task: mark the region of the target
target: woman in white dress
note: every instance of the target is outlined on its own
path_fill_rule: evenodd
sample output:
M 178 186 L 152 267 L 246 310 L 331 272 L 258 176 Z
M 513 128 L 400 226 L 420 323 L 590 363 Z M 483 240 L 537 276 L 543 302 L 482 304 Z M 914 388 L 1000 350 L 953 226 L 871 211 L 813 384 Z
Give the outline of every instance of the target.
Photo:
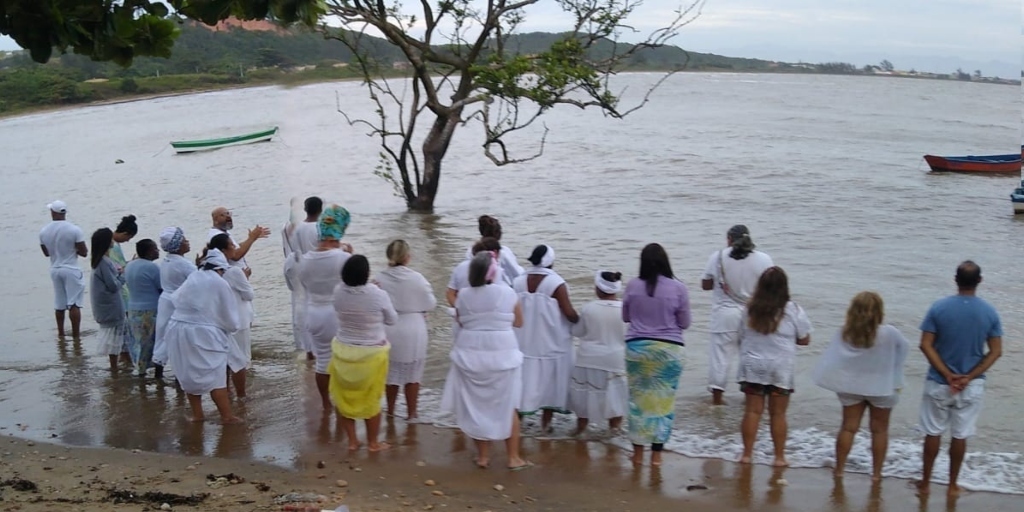
M 234 385 L 236 396 L 240 398 L 246 398 L 246 371 L 251 365 L 251 325 L 254 318 L 252 302 L 254 298 L 254 291 L 249 281 L 251 269 L 247 267 L 232 266 L 224 272 L 223 277 L 228 283 L 235 294 L 241 328 L 232 335 L 236 350 L 232 350 L 229 354 L 228 369 L 229 385 Z M 228 234 L 222 233 L 213 237 L 210 242 L 209 247 L 223 252 L 231 243 Z
M 407 410 L 407 420 L 414 421 L 418 419 L 418 395 L 427 356 L 428 334 L 425 314 L 438 305 L 431 285 L 422 275 L 408 267 L 411 257 L 410 246 L 403 240 L 395 240 L 389 244 L 386 251 L 389 267 L 378 275 L 376 280 L 379 287 L 387 292 L 398 315 L 398 321 L 392 326 L 385 326 L 386 337 L 391 345 L 386 391 L 388 417 L 393 417 L 399 389 L 404 388 Z
M 523 326 L 515 330 L 520 348 L 524 355 L 523 372 L 523 395 L 519 410 L 520 414 L 532 414 L 542 410 L 541 430 L 549 433 L 554 412 L 566 412 L 571 374 L 574 364 L 574 348 L 570 329 L 580 318 L 571 303 L 568 288 L 564 279 L 552 269 L 555 256 L 554 249 L 544 244 L 535 248 L 529 259 L 533 266 L 515 280 L 513 288 L 518 295 L 524 317 Z
M 330 365 L 330 394 L 341 418 L 341 423 L 346 433 L 350 451 L 360 447 L 356 434 L 356 420 L 365 421 L 368 451 L 375 452 L 389 448 L 388 443 L 378 442 L 381 414 L 381 403 L 387 378 L 390 344 L 386 338 L 385 326 L 396 324 L 398 316 L 387 293 L 374 284 L 369 283 L 370 266 L 364 255 L 352 255 L 342 268 L 342 283 L 334 291 L 334 306 L 338 319 L 338 331 L 332 346 L 332 357 Z
M 209 393 L 217 408 L 223 424 L 242 423 L 241 419 L 234 416 L 230 408 L 225 376 L 228 368 L 229 353 L 236 348 L 230 335 L 241 328 L 236 298 L 229 284 L 221 276 L 230 266 L 225 256 L 218 249 L 208 250 L 200 270 L 190 275 L 174 294 L 172 314 L 165 331 L 165 343 L 169 361 L 173 367 L 181 387 L 187 394 L 192 413 L 192 422 L 203 422 L 202 395 Z
M 312 344 L 311 348 L 315 357 L 315 375 L 316 385 L 322 401 L 322 409 L 328 413 L 334 409 L 331 402 L 329 390 L 330 376 L 328 369 L 331 359 L 332 342 L 338 331 L 338 319 L 334 307 L 334 290 L 341 282 L 342 270 L 352 251 L 352 247 L 341 240 L 350 222 L 350 214 L 346 209 L 333 203 L 323 211 L 318 222 L 319 244 L 316 250 L 306 253 L 301 257 L 298 270 L 298 277 L 306 296 L 305 315 L 305 325 Z
M 745 395 L 745 410 L 741 426 L 743 449 L 740 463 L 749 464 L 753 459 L 753 449 L 762 415 L 767 401 L 774 452 L 773 466 L 786 467 L 785 450 L 788 427 L 786 416 L 790 396 L 794 389 L 796 346 L 805 346 L 810 343 L 811 325 L 804 310 L 790 299 L 787 276 L 781 267 L 772 266 L 764 271 L 747 306 L 739 333 L 740 348 L 739 381 L 741 390 Z
M 173 309 L 172 304 L 173 294 L 197 268 L 195 264 L 182 256 L 190 251 L 190 245 L 181 228 L 177 227 L 168 227 L 160 232 L 160 244 L 166 255 L 160 265 L 160 277 L 162 291 L 158 303 L 153 361 L 155 366 L 155 377 L 162 380 L 164 367 L 167 363 L 167 354 L 164 336 Z
M 498 271 L 498 262 L 490 252 L 482 252 L 474 256 L 470 266 L 470 287 L 462 290 L 456 302 L 457 320 L 462 326 L 450 352 L 451 364 L 444 388 L 441 409 L 455 415 L 457 424 L 464 433 L 473 439 L 478 452 L 475 462 L 479 468 L 489 467 L 491 441 L 505 441 L 508 457 L 507 467 L 511 470 L 519 470 L 533 465 L 520 457 L 520 438 L 517 408 L 521 399 L 523 354 L 519 349 L 513 328 L 522 325 L 523 319 L 516 294 L 506 284 L 493 284 Z
M 568 403 L 568 408 L 577 415 L 577 428 L 573 435 L 581 435 L 586 429 L 590 420 L 607 421 L 611 432 L 619 430 L 624 416 L 628 413 L 629 398 L 627 381 L 624 340 L 626 336 L 627 324 L 622 321 L 622 303 L 617 296 L 622 287 L 621 273 L 616 272 L 598 271 L 595 276 L 595 292 L 598 300 L 589 302 L 581 308 L 579 322 L 572 327 L 572 334 L 580 339 L 575 366 L 572 372 Z
M 853 298 L 847 311 L 845 324 L 833 337 L 814 370 L 813 378 L 817 386 L 836 392 L 842 407 L 842 424 L 837 436 L 834 476 L 842 477 L 846 462 L 865 410 L 870 410 L 871 449 L 873 462 L 872 480 L 880 482 L 888 445 L 888 429 L 891 410 L 897 404 L 904 377 L 903 370 L 909 344 L 905 337 L 892 325 L 884 324 L 884 303 L 877 293 L 864 291 Z

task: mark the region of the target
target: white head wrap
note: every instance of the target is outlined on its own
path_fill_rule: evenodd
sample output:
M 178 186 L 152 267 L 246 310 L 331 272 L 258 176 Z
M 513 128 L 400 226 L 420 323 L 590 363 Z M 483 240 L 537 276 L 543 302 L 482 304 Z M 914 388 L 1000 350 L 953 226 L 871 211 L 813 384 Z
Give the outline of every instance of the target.
M 184 239 L 184 234 L 181 228 L 177 227 L 167 227 L 162 230 L 159 236 L 160 247 L 166 252 L 173 253 L 179 250 Z
M 204 264 L 210 265 L 219 270 L 226 270 L 230 267 L 226 257 L 219 249 L 210 249 L 207 254 L 204 260 Z
M 621 280 L 613 282 L 603 279 L 602 274 L 607 271 L 602 270 L 598 270 L 595 275 L 595 286 L 602 292 L 610 295 L 617 294 L 621 291 L 622 285 Z
M 546 251 L 542 258 L 540 264 L 537 266 L 545 268 L 552 266 L 555 260 L 555 254 L 554 249 L 547 245 L 544 245 Z

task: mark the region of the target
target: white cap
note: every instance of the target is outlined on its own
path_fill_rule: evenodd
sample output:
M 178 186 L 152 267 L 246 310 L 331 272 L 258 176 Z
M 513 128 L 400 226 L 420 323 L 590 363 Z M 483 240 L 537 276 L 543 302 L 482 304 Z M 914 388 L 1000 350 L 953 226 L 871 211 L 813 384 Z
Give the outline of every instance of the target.
M 67 208 L 66 204 L 60 200 L 56 200 L 46 206 L 53 212 L 58 213 L 66 213 Z

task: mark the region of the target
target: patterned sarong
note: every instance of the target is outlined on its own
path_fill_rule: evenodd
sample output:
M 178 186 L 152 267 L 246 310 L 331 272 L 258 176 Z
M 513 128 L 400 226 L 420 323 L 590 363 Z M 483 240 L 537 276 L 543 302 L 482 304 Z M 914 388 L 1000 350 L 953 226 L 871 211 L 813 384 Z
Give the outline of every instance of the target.
M 156 320 L 157 310 L 128 310 L 127 315 L 129 336 L 126 337 L 126 343 L 137 375 L 144 375 L 152 363 L 155 340 Z
M 682 360 L 683 346 L 650 339 L 637 339 L 628 341 L 626 351 L 626 363 L 629 393 L 629 438 L 633 444 L 644 445 L 655 443 L 666 443 L 670 437 L 673 423 L 676 392 L 683 367 Z
M 388 372 L 390 345 L 370 346 L 353 346 L 334 340 L 332 344 L 332 355 L 328 370 L 330 377 L 329 390 L 330 396 L 341 415 L 350 419 L 369 419 L 381 413 L 381 399 L 384 393 L 386 377 Z

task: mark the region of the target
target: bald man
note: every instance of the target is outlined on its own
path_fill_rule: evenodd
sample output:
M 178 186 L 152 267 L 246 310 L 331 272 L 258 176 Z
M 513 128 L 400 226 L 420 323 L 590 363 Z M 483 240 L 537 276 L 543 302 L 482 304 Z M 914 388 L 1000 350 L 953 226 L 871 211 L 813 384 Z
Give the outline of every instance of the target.
M 244 258 L 256 240 L 270 236 L 270 229 L 258 225 L 248 232 L 248 237 L 240 244 L 236 242 L 229 232 L 233 227 L 233 221 L 231 211 L 224 207 L 217 207 L 211 213 L 213 227 L 208 232 L 207 244 L 214 237 L 223 233 L 228 235 L 232 242 L 232 246 L 223 251 L 232 266 L 248 268 Z

